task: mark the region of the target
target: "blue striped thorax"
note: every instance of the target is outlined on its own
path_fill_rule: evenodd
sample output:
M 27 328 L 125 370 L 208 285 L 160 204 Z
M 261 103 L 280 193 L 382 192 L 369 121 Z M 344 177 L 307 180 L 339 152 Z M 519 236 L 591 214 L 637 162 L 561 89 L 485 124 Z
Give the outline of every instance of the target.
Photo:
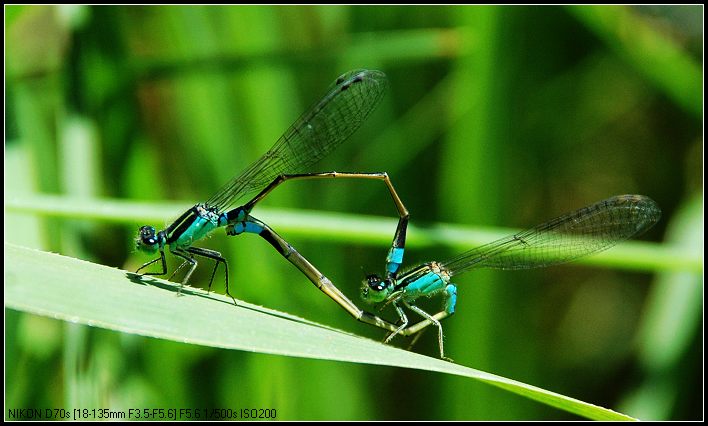
M 431 262 L 413 269 L 405 274 L 399 279 L 399 283 L 395 286 L 395 290 L 403 290 L 405 300 L 411 302 L 422 296 L 431 296 L 444 290 L 450 281 L 450 275 L 438 262 Z
M 205 205 L 199 204 L 192 208 L 192 214 L 187 216 L 168 239 L 171 248 L 186 248 L 192 246 L 193 243 L 205 237 L 210 232 L 220 226 L 221 222 L 221 216 L 215 210 Z
M 431 296 L 447 289 L 450 279 L 450 275 L 448 271 L 437 262 L 431 262 L 419 266 L 404 273 L 396 279 L 382 279 L 377 274 L 368 275 L 362 286 L 361 295 L 364 301 L 371 303 L 378 303 L 386 300 L 393 295 L 398 295 L 403 297 L 406 301 L 411 302 L 422 296 Z

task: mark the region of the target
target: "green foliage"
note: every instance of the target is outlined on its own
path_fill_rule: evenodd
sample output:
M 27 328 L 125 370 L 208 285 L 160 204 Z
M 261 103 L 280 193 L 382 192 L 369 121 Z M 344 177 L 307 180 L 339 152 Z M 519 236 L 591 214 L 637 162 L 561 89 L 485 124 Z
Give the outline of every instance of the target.
M 239 301 L 234 307 L 230 298 L 207 293 L 159 279 L 140 277 L 135 274 L 57 255 L 6 244 L 6 306 L 22 311 L 80 324 L 184 343 L 271 354 L 419 369 L 469 377 L 588 418 L 599 420 L 632 420 L 627 416 L 516 381 L 457 365 L 438 359 L 426 357 L 346 333 L 287 314 Z
M 405 265 L 443 258 L 500 236 L 496 226 L 526 227 L 614 194 L 647 194 L 662 207 L 663 219 L 645 238 L 662 244 L 629 243 L 577 265 L 522 272 L 474 272 L 458 278 L 459 300 L 456 316 L 445 321 L 446 348 L 456 363 L 528 383 L 642 419 L 697 419 L 701 417 L 702 337 L 702 247 L 686 235 L 702 235 L 702 6 L 477 7 L 271 6 L 10 6 L 6 8 L 6 117 L 5 171 L 6 241 L 132 271 L 146 261 L 133 251 L 136 228 L 148 222 L 160 228 L 192 204 L 205 199 L 263 152 L 340 73 L 353 68 L 381 69 L 389 76 L 390 93 L 353 138 L 317 167 L 322 171 L 387 171 L 411 214 L 412 226 Z M 12 407 L 71 408 L 277 408 L 279 419 L 559 419 L 597 416 L 549 402 L 538 404 L 468 378 L 415 369 L 264 354 L 170 341 L 85 326 L 88 321 L 19 312 L 19 306 L 6 300 L 6 406 Z M 354 300 L 363 271 L 381 268 L 395 225 L 395 210 L 379 182 L 301 182 L 279 188 L 255 211 Z M 427 358 L 333 331 L 341 329 L 380 341 L 381 331 L 356 323 L 257 237 L 227 238 L 220 231 L 202 244 L 227 256 L 236 297 L 257 305 L 248 315 L 281 312 L 271 323 L 277 335 L 284 321 L 296 327 L 291 336 L 303 348 L 313 344 L 303 330 L 320 332 L 316 353 L 332 350 L 341 358 L 362 356 L 365 347 L 398 366 L 398 357 Z M 139 311 L 152 315 L 134 323 L 143 330 L 169 321 L 194 331 L 218 332 L 223 323 L 200 327 L 207 318 L 229 316 L 218 296 L 175 298 L 167 289 L 120 280 L 120 292 L 106 300 L 114 271 L 91 275 L 70 261 L 51 264 L 51 274 L 32 278 L 38 256 L 21 255 L 5 272 L 6 282 L 32 287 L 35 306 L 61 291 L 69 303 L 91 296 L 99 312 L 127 322 Z M 279 353 L 289 347 L 260 329 L 239 335 Z M 412 351 L 434 356 L 436 341 L 429 331 Z M 144 292 L 160 293 L 153 311 L 139 308 Z M 199 268 L 192 284 L 207 283 L 209 268 Z M 89 291 L 80 295 L 68 277 L 79 277 Z

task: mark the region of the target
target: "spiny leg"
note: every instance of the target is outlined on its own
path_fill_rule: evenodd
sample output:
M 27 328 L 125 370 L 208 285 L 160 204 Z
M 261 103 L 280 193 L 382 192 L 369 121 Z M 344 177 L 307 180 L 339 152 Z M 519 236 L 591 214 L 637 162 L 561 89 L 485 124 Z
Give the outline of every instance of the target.
M 140 275 L 157 275 L 155 276 L 164 275 L 167 273 L 167 269 L 165 255 L 163 250 L 160 250 L 160 257 L 146 263 L 136 270 L 136 274 L 141 270 L 152 264 L 161 260 L 162 268 L 162 272 L 159 273 L 155 272 L 146 272 Z
M 401 320 L 401 325 L 397 329 L 392 332 L 384 339 L 383 343 L 388 344 L 396 335 L 400 334 L 402 330 L 406 328 L 408 324 L 408 319 L 403 310 L 395 301 L 392 303 L 399 316 Z
M 178 266 L 168 278 L 168 280 L 172 280 L 172 279 L 185 265 L 190 264 L 192 263 L 188 261 L 184 261 Z M 190 258 L 194 261 L 193 256 L 190 255 Z M 186 281 L 185 283 L 182 284 L 186 284 Z
M 443 330 L 440 322 L 432 316 L 420 308 L 414 305 L 409 304 L 404 300 L 403 302 L 406 307 L 420 315 L 438 328 L 438 335 L 440 355 L 441 359 L 453 362 L 452 359 L 448 358 L 444 356 Z
M 429 314 L 416 306 L 404 302 L 408 308 L 422 316 L 424 320 L 405 329 L 400 334 L 409 336 L 416 334 L 411 346 L 416 342 L 422 333 L 422 330 L 426 329 L 429 325 L 433 324 L 438 328 L 439 334 L 439 342 L 441 358 L 451 361 L 451 359 L 444 357 L 443 346 L 443 340 L 442 327 L 440 321 L 454 314 L 456 305 L 457 295 L 457 286 L 449 282 L 443 291 L 445 304 L 443 310 L 433 315 Z
M 190 247 L 186 250 L 191 254 L 209 258 L 215 261 L 215 265 L 209 282 L 208 291 L 209 292 L 211 288 L 215 274 L 219 264 L 223 263 L 225 271 L 225 290 L 227 295 L 231 298 L 235 305 L 237 304 L 234 297 L 230 294 L 229 287 L 228 265 L 226 259 L 222 257 L 220 253 L 216 251 L 208 249 L 196 247 Z
M 183 287 L 187 284 L 192 274 L 197 267 L 198 263 L 189 252 L 182 250 L 177 249 L 172 251 L 172 253 L 184 259 L 186 261 L 178 267 L 177 270 L 181 269 L 188 262 L 191 266 L 190 268 L 181 282 L 177 294 L 181 296 L 181 291 Z

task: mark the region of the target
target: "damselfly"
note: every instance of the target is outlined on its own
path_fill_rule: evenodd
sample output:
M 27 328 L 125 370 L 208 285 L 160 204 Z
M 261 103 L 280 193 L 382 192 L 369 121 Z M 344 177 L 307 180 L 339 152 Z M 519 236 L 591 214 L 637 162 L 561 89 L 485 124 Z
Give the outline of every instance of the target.
M 425 263 L 403 272 L 399 276 L 382 279 L 379 275 L 368 275 L 362 286 L 361 293 L 364 300 L 370 303 L 392 304 L 400 319 L 400 324 L 385 339 L 386 344 L 397 335 L 412 335 L 432 324 L 437 327 L 440 356 L 444 359 L 443 333 L 440 321 L 454 313 L 457 299 L 457 287 L 451 281 L 452 277 L 476 268 L 521 269 L 549 266 L 568 262 L 587 255 L 605 250 L 622 241 L 638 235 L 650 228 L 660 219 L 661 212 L 657 204 L 649 198 L 641 195 L 620 195 L 596 203 L 564 215 L 532 228 L 468 251 L 446 261 Z M 423 296 L 442 295 L 444 301 L 442 310 L 433 316 L 415 305 L 416 300 Z M 407 308 L 424 318 L 421 322 L 411 326 L 403 308 Z
M 303 257 L 267 225 L 250 214 L 254 206 L 279 185 L 287 180 L 326 178 L 373 179 L 383 181 L 389 190 L 399 215 L 399 221 L 387 259 L 387 277 L 394 278 L 401 263 L 409 215 L 386 173 L 307 173 L 310 167 L 334 150 L 354 133 L 380 101 L 387 87 L 386 75 L 380 71 L 354 70 L 344 74 L 335 81 L 323 98 L 306 111 L 276 142 L 272 148 L 240 174 L 228 182 L 215 194 L 205 202 L 194 205 L 164 230 L 158 231 L 152 226 L 141 226 L 136 242 L 137 250 L 150 254 L 159 253 L 159 257 L 142 265 L 137 272 L 159 261 L 162 267 L 160 272 L 146 272 L 145 275 L 165 275 L 167 271 L 165 248 L 184 261 L 169 278 L 188 264 L 189 269 L 180 283 L 186 285 L 198 264 L 195 255 L 216 261 L 209 283 L 210 290 L 219 263 L 224 265 L 226 281 L 226 292 L 231 298 L 227 262 L 218 251 L 192 246 L 216 228 L 225 227 L 228 235 L 254 233 L 265 239 L 327 294 L 355 317 L 366 321 L 367 315 L 325 278 Z M 230 208 L 250 196 L 248 201 L 235 208 Z

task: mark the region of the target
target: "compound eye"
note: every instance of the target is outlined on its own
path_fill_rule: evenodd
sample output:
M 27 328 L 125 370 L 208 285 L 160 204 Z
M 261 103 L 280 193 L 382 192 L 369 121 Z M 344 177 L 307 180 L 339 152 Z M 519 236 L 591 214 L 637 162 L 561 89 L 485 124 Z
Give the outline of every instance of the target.
M 375 274 L 367 275 L 361 289 L 361 295 L 367 303 L 378 303 L 383 302 L 386 300 L 393 289 L 393 283 L 389 280 L 382 280 L 381 277 Z
M 140 235 L 140 240 L 145 244 L 150 246 L 151 245 L 157 244 L 157 239 L 155 233 L 155 228 L 151 226 L 142 226 L 139 231 Z
M 142 226 L 139 230 L 139 234 L 135 241 L 136 245 L 136 249 L 142 252 L 149 254 L 154 254 L 159 250 L 160 246 L 160 241 L 162 237 L 162 233 L 156 234 L 155 228 L 151 226 Z
M 380 292 L 384 290 L 386 286 L 385 285 L 379 276 L 375 274 L 371 274 L 366 277 L 367 283 L 369 288 L 374 291 L 376 292 Z

